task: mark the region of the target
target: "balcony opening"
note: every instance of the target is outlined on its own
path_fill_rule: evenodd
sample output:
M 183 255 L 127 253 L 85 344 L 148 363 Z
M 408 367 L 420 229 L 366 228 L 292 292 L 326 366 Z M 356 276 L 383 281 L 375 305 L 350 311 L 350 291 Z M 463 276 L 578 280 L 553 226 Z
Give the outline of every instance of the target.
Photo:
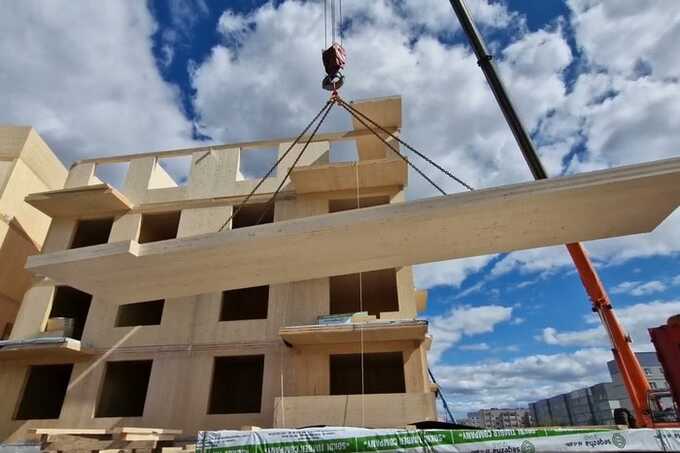
M 114 219 L 112 218 L 101 218 L 103 219 L 83 220 L 78 221 L 75 233 L 71 242 L 71 249 L 90 246 L 107 243 L 112 227 Z
M 60 364 L 58 365 L 36 365 L 28 367 L 27 378 L 23 390 L 20 402 L 14 420 L 46 419 L 59 419 L 73 367 L 73 364 Z
M 220 321 L 252 320 L 255 319 L 266 319 L 268 311 L 269 285 L 247 288 L 223 291 L 220 317 Z
M 152 214 L 143 214 L 142 219 L 138 242 L 145 243 L 167 240 L 176 238 L 179 225 L 181 211 L 175 211 L 166 213 Z
M 264 355 L 251 355 L 247 356 L 215 357 L 212 382 L 209 404 L 208 414 L 260 413 L 261 409 L 261 403 L 264 360 Z
M 363 311 L 379 317 L 381 312 L 388 312 L 399 311 L 396 275 L 395 268 L 361 273 L 361 284 L 360 280 L 360 274 L 350 274 L 330 277 L 330 314 L 339 314 L 354 313 Z M 363 301 L 359 299 L 360 287 Z
M 121 361 L 107 362 L 95 417 L 139 417 L 143 415 L 152 364 L 152 360 L 144 360 L 140 361 Z
M 63 336 L 72 338 L 77 340 L 81 339 L 92 299 L 91 295 L 74 288 L 66 286 L 58 286 L 55 290 L 50 313 L 49 318 L 65 318 Z
M 329 212 L 331 213 L 338 212 L 360 208 L 363 208 L 387 204 L 389 204 L 391 199 L 387 196 L 375 196 L 373 197 L 360 197 L 358 204 L 356 198 L 345 199 L 329 200 Z
M 364 394 L 405 393 L 405 385 L 403 357 L 402 352 L 391 352 L 389 353 L 372 353 L 364 354 Z M 330 395 L 350 395 L 362 393 L 361 364 L 361 354 L 330 355 Z
M 268 170 L 274 165 L 278 158 L 278 150 L 275 146 L 270 148 L 241 149 L 239 155 L 239 166 L 236 180 L 258 180 L 266 175 Z M 277 174 L 277 169 L 276 167 L 268 177 L 275 177 Z
M 232 220 L 232 229 L 247 227 L 262 224 L 272 223 L 274 219 L 274 206 L 269 205 L 267 208 L 265 204 L 253 204 L 251 205 L 246 205 L 242 206 Z
M 119 305 L 115 323 L 115 327 L 145 326 L 152 325 L 160 325 L 164 306 L 164 299 L 144 302 Z

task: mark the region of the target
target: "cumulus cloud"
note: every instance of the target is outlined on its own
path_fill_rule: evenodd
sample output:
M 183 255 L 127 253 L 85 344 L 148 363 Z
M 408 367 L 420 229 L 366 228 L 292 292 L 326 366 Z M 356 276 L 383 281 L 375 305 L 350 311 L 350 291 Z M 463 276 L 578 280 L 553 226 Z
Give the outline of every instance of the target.
M 546 354 L 536 354 L 505 361 L 491 360 L 468 365 L 449 365 L 441 363 L 434 366 L 433 371 L 449 403 L 455 412 L 460 413 L 482 408 L 524 406 L 530 402 L 600 382 L 610 381 L 605 362 L 613 359 L 610 351 L 603 348 L 588 348 L 578 350 L 572 353 Z
M 669 301 L 657 301 L 646 303 L 641 303 L 617 309 L 616 313 L 621 323 L 633 340 L 635 350 L 652 350 L 648 332 L 649 328 L 664 324 L 669 317 L 680 312 L 680 301 L 676 300 Z M 536 339 L 547 344 L 562 346 L 603 346 L 609 345 L 609 340 L 597 317 L 593 315 L 584 319 L 585 323 L 596 326 L 585 329 L 566 331 L 559 331 L 552 327 L 546 327 Z
M 630 281 L 623 282 L 612 288 L 610 292 L 613 294 L 629 294 L 635 296 L 643 296 L 664 291 L 668 288 L 664 283 L 658 280 L 648 282 Z
M 144 2 L 133 1 L 101 2 L 79 1 L 47 2 L 29 0 L 4 4 L 0 20 L 0 58 L 3 62 L 0 72 L 0 80 L 3 86 L 3 107 L 0 112 L 0 123 L 33 125 L 66 164 L 76 159 L 104 154 L 120 154 L 184 146 L 192 144 L 192 123 L 184 117 L 179 107 L 176 91 L 161 79 L 151 52 L 150 38 L 156 26 Z
M 476 307 L 466 306 L 452 308 L 447 314 L 430 318 L 429 332 L 433 337 L 433 341 L 429 356 L 430 363 L 435 363 L 439 361 L 441 355 L 463 338 L 490 332 L 500 323 L 509 321 L 512 316 L 513 308 L 497 305 L 488 305 Z
M 486 343 L 484 342 L 480 343 L 476 343 L 466 344 L 458 346 L 458 349 L 464 351 L 486 351 L 492 348 Z

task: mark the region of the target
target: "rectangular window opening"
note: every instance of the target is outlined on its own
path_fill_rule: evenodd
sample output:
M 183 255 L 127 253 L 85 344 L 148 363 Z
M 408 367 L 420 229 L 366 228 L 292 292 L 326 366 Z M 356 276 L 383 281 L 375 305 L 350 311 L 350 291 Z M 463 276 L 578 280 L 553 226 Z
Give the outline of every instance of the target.
M 372 353 L 364 354 L 364 394 L 405 393 L 405 383 L 403 357 L 402 352 L 390 352 L 388 353 Z M 349 395 L 362 393 L 361 364 L 361 354 L 341 354 L 330 356 L 330 395 Z
M 160 325 L 164 306 L 164 300 L 155 300 L 145 302 L 124 304 L 118 306 L 118 309 L 115 323 L 115 327 L 145 326 L 150 325 Z
M 261 412 L 261 404 L 264 362 L 264 355 L 251 355 L 245 356 L 215 357 L 208 414 L 214 414 L 257 413 Z
M 181 156 L 162 158 L 158 158 L 158 163 L 174 181 L 177 186 L 187 186 L 191 169 L 192 155 L 187 156 Z
M 364 311 L 371 315 L 379 317 L 381 312 L 388 312 L 399 311 L 396 273 L 396 269 L 386 269 L 355 274 L 350 274 L 330 277 L 330 314 L 344 314 Z M 359 297 L 360 287 L 362 298 Z
M 174 211 L 170 212 L 153 214 L 143 214 L 138 241 L 140 243 L 146 243 L 167 240 L 176 238 L 178 231 L 181 211 Z
M 329 212 L 331 213 L 338 212 L 360 208 L 363 208 L 387 204 L 389 204 L 391 199 L 387 196 L 375 196 L 373 197 L 360 197 L 358 204 L 356 198 L 345 199 L 329 200 Z
M 73 364 L 60 364 L 58 365 L 38 365 L 30 366 L 27 371 L 27 377 L 16 414 L 14 420 L 47 419 L 59 419 L 73 367 Z
M 129 168 L 129 162 L 120 162 L 116 163 L 97 163 L 95 167 L 95 176 L 102 181 L 119 190 L 122 190 L 127 172 Z
M 252 320 L 255 319 L 266 319 L 268 311 L 269 285 L 247 288 L 223 291 L 220 317 L 220 321 Z
M 95 417 L 138 417 L 143 416 L 144 409 L 153 360 L 143 360 L 141 361 L 121 361 L 107 362 L 104 374 L 104 378 L 98 403 L 95 413 Z
M 63 336 L 72 338 L 77 340 L 81 339 L 92 299 L 92 295 L 86 293 L 74 288 L 66 286 L 57 286 L 55 290 L 50 313 L 49 318 L 66 318 L 64 325 L 64 332 Z
M 240 208 L 232 220 L 232 229 L 247 227 L 262 224 L 273 223 L 274 217 L 274 206 L 272 205 L 267 206 L 266 204 L 253 204 L 251 205 L 245 205 Z
M 107 243 L 110 235 L 114 219 L 112 218 L 101 218 L 103 219 L 81 220 L 77 222 L 76 230 L 72 240 L 70 248 L 72 249 Z
M 237 176 L 237 180 L 256 180 L 264 177 L 270 168 L 274 165 L 278 158 L 278 150 L 275 146 L 271 148 L 263 148 L 241 149 L 239 156 L 239 166 Z M 278 174 L 276 167 L 268 177 L 274 177 Z

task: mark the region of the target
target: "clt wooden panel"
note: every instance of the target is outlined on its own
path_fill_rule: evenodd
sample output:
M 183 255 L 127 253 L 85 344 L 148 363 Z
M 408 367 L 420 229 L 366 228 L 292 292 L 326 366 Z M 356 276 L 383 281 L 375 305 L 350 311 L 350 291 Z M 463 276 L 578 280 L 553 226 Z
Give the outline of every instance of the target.
M 223 232 L 145 244 L 130 241 L 56 252 L 28 258 L 27 269 L 103 298 L 133 300 L 144 300 L 191 295 L 238 288 L 295 281 L 451 259 L 649 232 L 661 223 L 680 203 L 680 158 L 545 180 L 298 219 Z
M 358 178 L 359 189 L 386 187 L 392 187 L 397 191 L 401 190 L 407 183 L 408 170 L 406 162 L 401 159 L 378 159 L 355 162 L 349 162 L 320 165 L 313 165 L 295 168 L 290 175 L 295 187 L 295 192 L 300 194 L 309 193 L 328 192 L 346 190 L 356 190 Z
M 330 325 L 318 325 L 283 327 L 279 331 L 281 338 L 288 343 L 292 345 L 351 343 L 363 341 L 374 341 L 423 340 L 427 332 L 427 321 L 417 320 L 404 320 L 402 321 L 376 321 L 361 323 Z
M 117 190 L 107 184 L 92 185 L 31 194 L 24 198 L 26 202 L 50 217 L 90 217 L 111 214 L 123 213 L 131 208 L 131 203 Z

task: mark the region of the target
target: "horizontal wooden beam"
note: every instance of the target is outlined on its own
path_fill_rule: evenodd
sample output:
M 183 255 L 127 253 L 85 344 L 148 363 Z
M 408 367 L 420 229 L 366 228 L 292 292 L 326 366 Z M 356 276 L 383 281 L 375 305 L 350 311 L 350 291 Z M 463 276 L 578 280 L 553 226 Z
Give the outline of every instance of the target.
M 284 327 L 279 330 L 279 334 L 283 340 L 292 345 L 329 344 L 382 341 L 389 341 L 412 340 L 422 341 L 427 333 L 427 321 L 419 320 L 397 320 L 393 321 L 372 321 L 356 323 L 333 325 L 315 325 Z
M 264 148 L 276 146 L 282 143 L 291 143 L 295 138 L 288 137 L 284 138 L 226 144 L 211 145 L 202 147 L 186 148 L 154 152 L 107 156 L 80 160 L 73 163 L 72 166 L 88 163 L 104 164 L 123 163 L 136 159 L 153 156 L 160 158 L 167 158 L 189 156 L 197 152 L 206 152 L 217 151 L 235 148 Z M 323 142 L 334 142 L 352 140 L 374 134 L 367 130 L 355 130 L 351 131 L 324 133 L 319 133 L 314 136 L 310 143 Z M 386 127 L 385 129 L 391 133 L 395 133 L 398 129 L 394 127 Z M 303 143 L 309 139 L 310 135 L 303 135 L 299 141 Z
M 660 224 L 680 203 L 680 158 L 539 181 L 303 218 L 223 232 L 145 244 L 132 241 L 100 245 L 30 257 L 26 267 L 33 272 L 104 298 L 134 301 L 185 296 L 231 289 L 288 282 L 438 261 L 648 232 Z

